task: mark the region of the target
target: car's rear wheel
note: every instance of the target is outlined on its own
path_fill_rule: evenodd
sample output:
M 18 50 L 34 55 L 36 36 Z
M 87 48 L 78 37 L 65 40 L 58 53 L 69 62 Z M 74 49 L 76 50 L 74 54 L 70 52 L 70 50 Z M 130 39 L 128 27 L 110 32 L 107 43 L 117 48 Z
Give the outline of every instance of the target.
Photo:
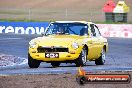
M 105 64 L 106 54 L 105 50 L 103 49 L 102 48 L 101 55 L 98 59 L 95 60 L 95 64 L 98 65 L 104 65 Z
M 60 65 L 60 63 L 58 62 L 53 62 L 51 63 L 52 67 L 59 67 Z
M 75 63 L 77 67 L 86 65 L 87 59 L 87 50 L 84 48 L 83 48 L 80 55 L 79 56 L 76 60 Z
M 30 55 L 29 53 L 28 56 L 28 64 L 30 68 L 38 68 L 41 62 L 41 61 L 33 59 Z

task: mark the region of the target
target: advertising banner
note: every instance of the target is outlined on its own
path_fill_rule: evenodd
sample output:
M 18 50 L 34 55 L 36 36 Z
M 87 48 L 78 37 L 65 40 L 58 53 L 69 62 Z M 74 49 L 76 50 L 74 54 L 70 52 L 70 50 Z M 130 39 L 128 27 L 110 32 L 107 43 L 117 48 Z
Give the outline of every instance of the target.
M 132 38 L 132 24 L 99 24 L 96 26 L 98 26 L 102 35 L 102 36 L 107 37 L 117 37 L 128 38 Z
M 43 31 L 44 33 L 44 31 L 48 25 L 50 23 L 48 22 L 0 22 L 0 33 L 8 33 L 23 34 L 41 34 Z
M 0 33 L 8 33 L 23 34 L 41 34 L 43 31 L 44 33 L 44 31 L 49 24 L 49 22 L 0 22 Z M 102 35 L 102 36 L 107 37 L 117 37 L 128 38 L 132 38 L 132 24 L 97 24 L 97 25 L 99 28 Z

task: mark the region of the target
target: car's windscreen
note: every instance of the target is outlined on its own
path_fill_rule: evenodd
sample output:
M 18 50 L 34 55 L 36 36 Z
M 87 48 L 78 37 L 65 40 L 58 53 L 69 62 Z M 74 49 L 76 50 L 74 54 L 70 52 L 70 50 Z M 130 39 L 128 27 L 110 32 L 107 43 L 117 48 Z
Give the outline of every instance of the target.
M 50 24 L 50 25 L 47 31 L 46 30 L 46 35 L 59 34 L 71 34 L 83 36 L 84 35 L 88 35 L 88 26 L 86 24 L 80 23 L 54 23 Z

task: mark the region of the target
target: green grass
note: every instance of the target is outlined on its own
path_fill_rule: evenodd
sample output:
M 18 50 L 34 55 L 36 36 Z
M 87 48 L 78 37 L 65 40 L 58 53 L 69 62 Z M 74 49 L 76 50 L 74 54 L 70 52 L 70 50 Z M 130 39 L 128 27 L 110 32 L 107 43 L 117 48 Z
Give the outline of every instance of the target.
M 132 22 L 96 22 L 94 23 L 103 24 L 132 24 Z
M 0 22 L 51 22 L 49 21 L 48 21 L 44 20 L 46 21 L 40 20 L 29 20 L 25 19 L 27 20 L 23 19 L 18 19 L 20 20 L 16 19 L 0 19 Z
M 25 19 L 27 20 L 23 19 L 0 19 L 0 22 L 47 22 L 56 21 L 54 20 L 29 20 Z M 126 22 L 128 23 L 122 22 L 95 22 L 93 23 L 102 24 L 132 24 L 132 22 Z

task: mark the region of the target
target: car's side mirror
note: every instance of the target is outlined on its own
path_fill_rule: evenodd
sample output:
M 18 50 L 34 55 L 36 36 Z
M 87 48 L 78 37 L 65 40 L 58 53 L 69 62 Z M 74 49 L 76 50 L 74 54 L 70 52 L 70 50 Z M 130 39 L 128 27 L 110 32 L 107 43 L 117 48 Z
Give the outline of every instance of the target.
M 47 26 L 45 31 L 41 33 L 42 36 L 46 36 L 46 32 L 48 29 L 48 28 Z
M 44 32 L 41 33 L 42 36 L 46 36 L 46 33 Z

